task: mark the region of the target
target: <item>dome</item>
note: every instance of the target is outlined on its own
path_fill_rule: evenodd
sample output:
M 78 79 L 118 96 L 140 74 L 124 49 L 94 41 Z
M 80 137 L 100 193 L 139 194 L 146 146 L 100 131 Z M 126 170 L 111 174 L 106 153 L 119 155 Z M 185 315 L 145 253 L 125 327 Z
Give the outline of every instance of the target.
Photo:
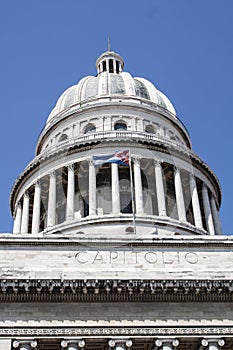
M 71 87 L 60 97 L 47 125 L 42 131 L 37 142 L 36 156 L 16 181 L 11 193 L 11 208 L 14 219 L 14 234 L 39 234 L 74 235 L 82 240 L 111 239 L 113 243 L 117 239 L 127 240 L 131 232 L 144 239 L 152 239 L 156 236 L 191 235 L 210 235 L 221 234 L 221 230 L 218 212 L 221 202 L 221 190 L 217 178 L 204 162 L 192 152 L 190 139 L 185 127 L 175 114 L 172 104 L 152 83 L 142 78 L 135 78 L 123 71 L 124 61 L 119 55 L 109 50 L 96 61 L 97 75 L 84 77 L 77 85 Z
M 96 61 L 96 65 L 98 73 L 97 76 L 87 76 L 83 78 L 75 85 L 67 89 L 60 97 L 57 102 L 55 107 L 51 112 L 48 118 L 47 123 L 51 121 L 59 113 L 73 105 L 88 102 L 93 99 L 97 99 L 102 97 L 119 95 L 122 99 L 124 96 L 139 99 L 143 99 L 148 100 L 171 112 L 175 118 L 176 112 L 170 100 L 149 81 L 143 78 L 137 77 L 133 77 L 127 72 L 122 72 L 124 65 L 123 59 L 116 53 L 112 51 L 107 51 L 100 56 Z

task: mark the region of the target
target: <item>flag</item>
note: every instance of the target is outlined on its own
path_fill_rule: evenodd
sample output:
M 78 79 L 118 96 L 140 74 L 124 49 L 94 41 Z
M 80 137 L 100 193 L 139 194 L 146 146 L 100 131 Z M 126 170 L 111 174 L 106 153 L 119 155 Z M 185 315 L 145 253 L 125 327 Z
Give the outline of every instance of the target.
M 123 150 L 121 151 L 116 151 L 115 153 L 111 154 L 96 156 L 94 156 L 92 157 L 94 166 L 96 167 L 100 166 L 105 163 L 115 163 L 126 166 L 129 166 L 129 150 Z

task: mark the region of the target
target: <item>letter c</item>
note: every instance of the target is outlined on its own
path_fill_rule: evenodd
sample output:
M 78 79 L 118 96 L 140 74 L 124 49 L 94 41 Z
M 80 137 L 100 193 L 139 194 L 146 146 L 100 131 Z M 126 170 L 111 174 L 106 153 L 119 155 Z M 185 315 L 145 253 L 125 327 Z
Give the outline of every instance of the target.
M 81 254 L 85 256 L 87 253 L 88 252 L 84 251 L 82 252 L 78 252 L 75 256 L 76 259 L 78 263 L 83 264 L 87 263 L 88 262 L 88 258 L 86 261 L 84 257 L 82 260 L 82 256 L 80 259 Z

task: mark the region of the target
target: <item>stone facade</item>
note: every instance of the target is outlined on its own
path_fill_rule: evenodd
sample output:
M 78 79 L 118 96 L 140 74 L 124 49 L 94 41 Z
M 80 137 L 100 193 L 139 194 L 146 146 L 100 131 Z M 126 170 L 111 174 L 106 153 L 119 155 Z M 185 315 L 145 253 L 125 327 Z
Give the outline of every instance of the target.
M 105 52 L 96 62 L 98 76 L 85 78 L 62 94 L 50 115 L 37 143 L 36 156 L 17 179 L 12 189 L 10 201 L 14 224 L 13 234 L 1 234 L 0 242 L 0 350 L 25 349 L 51 350 L 66 349 L 101 350 L 105 349 L 160 350 L 208 350 L 233 349 L 233 270 L 233 238 L 222 236 L 219 212 L 221 201 L 221 189 L 216 175 L 192 150 L 189 135 L 168 98 L 145 79 L 135 78 L 123 71 L 124 60 L 115 52 Z

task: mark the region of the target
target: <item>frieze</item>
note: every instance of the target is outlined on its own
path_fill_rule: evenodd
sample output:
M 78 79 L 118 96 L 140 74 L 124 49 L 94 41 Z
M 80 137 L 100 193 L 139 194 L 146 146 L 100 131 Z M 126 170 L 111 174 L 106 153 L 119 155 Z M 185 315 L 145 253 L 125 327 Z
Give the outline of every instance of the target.
M 192 252 L 181 252 L 177 251 L 171 252 L 161 251 L 163 252 L 149 251 L 138 251 L 134 250 L 128 251 L 98 251 L 100 250 L 92 251 L 82 250 L 75 253 L 75 258 L 76 262 L 80 265 L 92 264 L 114 264 L 129 265 L 142 264 L 155 265 L 160 264 L 164 265 L 197 264 L 200 260 L 198 253 Z
M 114 302 L 125 301 L 129 302 L 138 301 L 172 301 L 176 302 L 195 301 L 206 301 L 225 302 L 233 301 L 233 281 L 221 280 L 214 281 L 210 280 L 96 280 L 11 280 L 0 280 L 0 302 L 17 302 L 48 301 L 60 301 L 73 302 L 77 301 L 88 302 L 109 301 Z
M 102 336 L 100 337 L 119 336 L 125 336 L 136 337 L 141 336 L 145 337 L 166 336 L 176 336 L 176 337 L 189 335 L 190 336 L 200 336 L 198 337 L 215 336 L 229 337 L 233 338 L 233 327 L 161 327 L 89 327 L 77 328 L 69 327 L 44 328 L 37 327 L 35 328 L 31 327 L 23 328 L 10 327 L 8 328 L 0 328 L 0 337 L 21 337 L 25 336 L 34 337 L 68 337 L 72 336 L 81 337 L 79 336 L 85 337 Z

